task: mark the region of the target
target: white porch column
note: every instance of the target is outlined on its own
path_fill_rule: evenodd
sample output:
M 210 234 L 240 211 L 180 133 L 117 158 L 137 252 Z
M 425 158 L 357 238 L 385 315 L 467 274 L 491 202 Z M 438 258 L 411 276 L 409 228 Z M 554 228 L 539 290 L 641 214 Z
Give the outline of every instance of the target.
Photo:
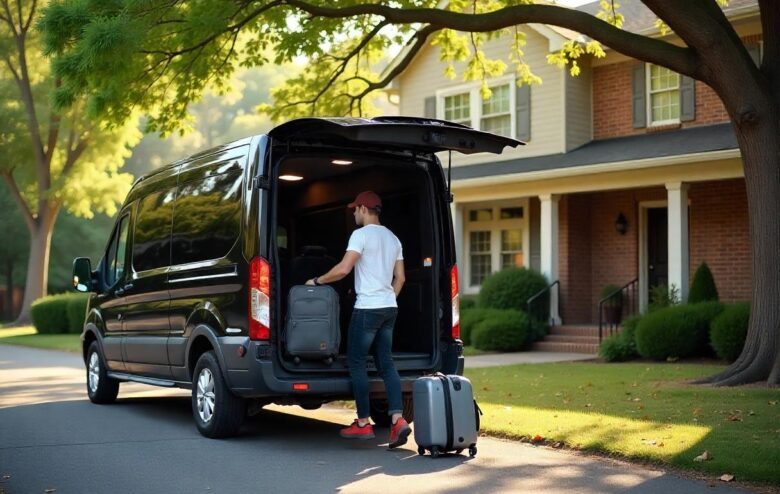
M 464 244 L 463 224 L 464 208 L 462 203 L 453 202 L 450 204 L 453 227 L 453 233 L 455 241 L 456 256 L 458 267 L 458 283 L 461 293 L 463 293 L 465 288 L 464 284 L 466 263 L 463 257 L 464 251 Z
M 547 279 L 550 284 L 558 279 L 559 273 L 559 205 L 560 195 L 550 194 L 544 194 L 539 196 L 541 203 L 541 222 L 540 226 L 541 246 L 541 269 L 542 273 Z M 561 321 L 558 308 L 558 300 L 557 291 L 552 291 L 550 299 L 550 317 L 555 325 L 559 325 Z
M 688 205 L 688 184 L 679 182 L 666 183 L 668 198 L 668 271 L 669 287 L 675 286 L 679 291 L 679 296 L 682 303 L 687 300 L 689 285 L 689 228 Z

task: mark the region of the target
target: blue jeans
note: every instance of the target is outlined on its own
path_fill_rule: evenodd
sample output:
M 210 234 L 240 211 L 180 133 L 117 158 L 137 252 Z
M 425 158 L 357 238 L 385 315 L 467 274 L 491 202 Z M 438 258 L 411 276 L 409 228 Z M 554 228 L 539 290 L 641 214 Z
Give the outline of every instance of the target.
M 348 331 L 348 340 L 347 359 L 357 411 L 358 418 L 367 418 L 370 414 L 368 373 L 366 367 L 366 359 L 373 344 L 375 349 L 375 361 L 379 374 L 384 381 L 388 403 L 388 414 L 402 413 L 402 402 L 400 378 L 392 359 L 392 345 L 393 329 L 397 314 L 397 307 L 376 309 L 354 309 Z

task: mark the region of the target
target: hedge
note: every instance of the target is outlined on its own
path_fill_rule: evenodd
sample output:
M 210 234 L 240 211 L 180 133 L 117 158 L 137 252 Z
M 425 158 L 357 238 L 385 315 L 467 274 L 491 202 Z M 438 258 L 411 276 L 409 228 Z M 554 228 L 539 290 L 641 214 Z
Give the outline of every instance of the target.
M 599 347 L 599 355 L 605 360 L 609 362 L 617 362 L 630 360 L 638 356 L 636 348 L 635 335 L 641 316 L 635 315 L 628 318 L 623 321 L 623 328 L 621 332 L 604 339 Z
M 713 319 L 710 326 L 710 343 L 715 352 L 719 357 L 729 361 L 734 361 L 740 354 L 744 346 L 750 317 L 750 303 L 728 304 L 718 316 Z
M 89 300 L 89 294 L 75 294 L 70 296 L 67 305 L 67 315 L 69 331 L 71 333 L 80 334 L 82 331 L 85 319 L 87 305 Z
M 482 308 L 472 308 L 470 309 L 461 309 L 460 318 L 460 335 L 461 339 L 465 345 L 472 345 L 472 341 L 473 331 L 476 326 L 484 320 L 494 314 L 502 312 L 498 309 Z
M 710 322 L 723 310 L 723 305 L 717 302 L 704 302 L 706 303 L 680 305 L 657 310 L 642 317 L 637 326 L 635 338 L 637 351 L 643 357 L 659 360 L 664 360 L 671 358 L 686 357 L 706 353 Z
M 478 299 L 478 306 L 484 308 L 527 310 L 527 300 L 547 286 L 547 280 L 539 273 L 526 268 L 518 268 L 512 267 L 489 275 L 482 282 Z M 546 312 L 539 318 L 546 321 L 547 317 Z
M 526 340 L 529 321 L 527 315 L 523 312 L 509 309 L 494 313 L 476 325 L 471 336 L 474 346 L 478 349 L 488 351 L 516 351 L 521 349 Z
M 73 298 L 73 294 L 63 293 L 40 298 L 32 303 L 31 308 L 31 317 L 33 324 L 39 333 L 46 334 L 67 333 L 69 329 L 68 313 L 67 308 L 69 301 Z

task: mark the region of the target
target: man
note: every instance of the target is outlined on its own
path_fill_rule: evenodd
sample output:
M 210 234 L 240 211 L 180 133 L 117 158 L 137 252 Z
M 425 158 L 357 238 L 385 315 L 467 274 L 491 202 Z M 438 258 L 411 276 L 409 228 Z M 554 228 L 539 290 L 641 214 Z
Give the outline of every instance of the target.
M 348 364 L 358 417 L 350 426 L 341 430 L 341 437 L 351 439 L 370 439 L 375 437 L 369 418 L 370 414 L 368 379 L 366 360 L 372 344 L 375 344 L 377 369 L 385 384 L 392 425 L 390 430 L 389 447 L 394 448 L 405 444 L 411 432 L 410 426 L 402 416 L 402 399 L 400 378 L 392 359 L 392 343 L 393 329 L 397 314 L 396 299 L 405 281 L 402 247 L 397 237 L 379 222 L 382 204 L 379 196 L 371 191 L 363 191 L 347 206 L 354 209 L 355 222 L 360 227 L 352 233 L 343 259 L 327 273 L 307 281 L 307 285 L 317 285 L 335 282 L 345 277 L 355 268 L 355 289 L 357 297 L 348 331 Z

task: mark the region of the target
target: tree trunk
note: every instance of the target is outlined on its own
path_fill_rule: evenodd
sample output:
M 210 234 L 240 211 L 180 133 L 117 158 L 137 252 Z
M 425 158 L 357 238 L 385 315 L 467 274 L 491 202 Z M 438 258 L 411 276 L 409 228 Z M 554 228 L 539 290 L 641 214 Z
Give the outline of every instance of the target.
M 31 304 L 37 299 L 47 295 L 48 271 L 49 259 L 53 227 L 59 212 L 59 205 L 53 205 L 46 209 L 45 213 L 39 217 L 35 223 L 35 227 L 30 233 L 30 248 L 25 291 L 20 313 L 13 325 L 27 325 L 31 323 L 30 310 Z
M 777 111 L 768 110 L 769 118 L 759 122 L 736 123 L 735 128 L 741 151 L 744 165 L 750 223 L 749 235 L 752 259 L 752 291 L 751 316 L 745 345 L 739 358 L 721 373 L 704 379 L 700 382 L 728 386 L 767 380 L 769 386 L 778 386 L 780 382 L 780 294 L 780 257 L 777 252 L 780 241 L 780 153 L 777 143 L 780 118 Z

